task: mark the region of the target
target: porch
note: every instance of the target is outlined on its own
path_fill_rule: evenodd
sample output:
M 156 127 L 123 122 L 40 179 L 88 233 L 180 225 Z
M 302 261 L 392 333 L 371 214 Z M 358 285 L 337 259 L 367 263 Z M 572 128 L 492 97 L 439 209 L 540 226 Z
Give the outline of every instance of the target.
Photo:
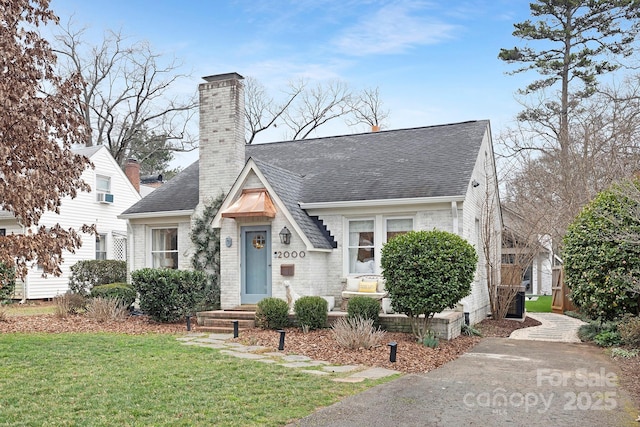
M 238 328 L 239 332 L 255 327 L 255 305 L 249 305 L 227 310 L 206 311 L 197 313 L 197 319 L 198 331 L 216 333 L 233 333 L 233 322 L 238 320 Z M 450 340 L 459 336 L 464 319 L 463 313 L 458 311 L 445 311 L 434 316 L 431 323 L 431 328 L 440 339 Z M 411 333 L 411 327 L 408 316 L 401 314 L 392 314 L 380 313 L 379 318 L 381 328 L 386 331 Z M 347 315 L 346 311 L 334 310 L 328 313 L 328 327 L 338 319 Z M 295 315 L 289 314 L 290 324 L 296 325 Z

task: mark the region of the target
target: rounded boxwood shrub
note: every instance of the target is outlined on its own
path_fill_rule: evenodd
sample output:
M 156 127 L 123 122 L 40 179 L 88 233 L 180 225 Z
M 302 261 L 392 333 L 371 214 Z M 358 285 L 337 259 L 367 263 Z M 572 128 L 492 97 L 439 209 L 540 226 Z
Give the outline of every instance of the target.
M 278 298 L 268 297 L 258 302 L 255 314 L 256 324 L 259 327 L 263 329 L 281 329 L 289 325 L 289 321 L 288 313 L 289 311 L 289 306 L 285 301 Z
M 431 231 L 414 231 L 394 237 L 383 246 L 381 262 L 386 289 L 392 301 L 392 306 L 396 312 L 406 314 L 410 319 L 413 333 L 420 343 L 429 335 L 429 323 L 433 315 L 453 306 L 470 293 L 478 258 L 473 246 L 459 236 L 448 232 L 433 230 Z
M 357 317 L 367 320 L 372 320 L 374 325 L 378 325 L 379 321 L 380 303 L 378 300 L 364 296 L 356 296 L 349 299 L 347 309 L 347 316 L 349 319 L 353 319 Z
M 294 304 L 294 310 L 298 323 L 302 328 L 311 330 L 325 327 L 328 317 L 328 304 L 326 300 L 318 296 L 305 296 L 296 300 Z
M 91 290 L 91 297 L 95 298 L 99 297 L 103 298 L 120 299 L 125 306 L 126 307 L 130 307 L 134 302 L 136 298 L 136 292 L 131 285 L 124 283 L 112 283 L 110 284 L 100 285 L 94 286 Z
M 140 309 L 154 320 L 161 322 L 174 322 L 188 315 L 194 315 L 196 311 L 203 309 L 203 303 L 207 298 L 207 279 L 205 273 L 200 271 L 184 270 L 158 269 L 146 268 L 132 272 L 132 284 L 135 291 L 139 293 L 140 303 Z
M 640 233 L 640 219 L 636 216 L 640 205 L 637 195 L 640 190 L 640 182 L 635 181 L 622 184 L 616 184 L 597 195 L 595 199 L 586 206 L 569 226 L 564 239 L 564 248 L 563 252 L 565 280 L 570 290 L 570 296 L 581 312 L 593 319 L 613 320 L 621 318 L 628 313 L 638 315 L 640 306 L 640 296 L 631 290 L 640 273 L 640 246 L 635 243 Z

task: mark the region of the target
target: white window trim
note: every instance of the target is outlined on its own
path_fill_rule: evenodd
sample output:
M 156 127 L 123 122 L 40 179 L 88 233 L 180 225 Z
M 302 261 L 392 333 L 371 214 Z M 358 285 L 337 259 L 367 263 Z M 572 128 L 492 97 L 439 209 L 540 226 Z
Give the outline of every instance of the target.
M 147 261 L 147 265 L 149 268 L 153 268 L 153 231 L 156 230 L 175 229 L 177 238 L 176 245 L 177 243 L 177 249 L 174 251 L 162 251 L 163 253 L 170 252 L 174 252 L 178 254 L 178 266 L 175 267 L 178 268 L 180 261 L 180 256 L 179 252 L 180 246 L 179 242 L 180 238 L 180 232 L 178 224 L 169 224 L 165 225 L 155 225 L 151 227 L 148 227 L 147 240 L 147 246 L 149 249 L 146 255 Z
M 101 239 L 104 238 L 104 248 L 105 260 L 109 259 L 109 250 L 108 245 L 109 241 L 109 237 L 107 233 L 98 233 L 98 235 Z M 95 255 L 95 259 L 97 260 L 101 259 L 97 257 L 98 253 L 98 242 L 96 242 L 96 245 L 94 253 Z
M 352 277 L 362 275 L 362 273 L 350 273 L 349 266 L 349 250 L 351 247 L 349 244 L 349 225 L 351 221 L 359 221 L 374 220 L 374 274 L 381 274 L 382 270 L 381 265 L 382 246 L 386 243 L 387 220 L 400 219 L 411 219 L 413 224 L 413 230 L 416 230 L 416 215 L 388 215 L 378 214 L 378 215 L 343 217 L 343 262 L 343 277 Z

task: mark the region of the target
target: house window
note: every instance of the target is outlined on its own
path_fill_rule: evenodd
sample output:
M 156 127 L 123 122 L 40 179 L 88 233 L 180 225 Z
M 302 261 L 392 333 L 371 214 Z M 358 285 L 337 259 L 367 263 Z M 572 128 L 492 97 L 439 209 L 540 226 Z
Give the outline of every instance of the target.
M 105 202 L 105 194 L 111 193 L 111 181 L 110 177 L 101 175 L 96 175 L 96 183 L 95 187 L 96 193 L 96 200 L 99 202 Z
M 359 219 L 347 220 L 348 240 L 344 246 L 348 248 L 347 255 L 348 259 L 344 266 L 348 266 L 348 274 L 356 275 L 373 274 L 379 272 L 380 266 L 380 260 L 379 260 L 383 245 L 390 239 L 398 235 L 406 233 L 414 230 L 414 218 L 410 217 L 386 217 L 383 215 L 377 215 L 373 218 L 367 219 Z
M 177 241 L 178 233 L 177 228 L 152 229 L 152 244 L 151 249 L 152 259 L 152 268 L 163 268 L 178 269 L 178 246 Z
M 392 238 L 398 235 L 404 234 L 408 232 L 413 230 L 413 218 L 395 218 L 391 219 L 386 219 L 386 241 L 388 241 Z
M 110 193 L 111 181 L 110 177 L 106 176 L 98 175 L 96 175 L 96 191 L 107 193 Z
M 107 258 L 107 252 L 106 245 L 107 235 L 105 234 L 98 234 L 96 237 L 96 260 L 106 260 Z
M 348 244 L 349 258 L 349 273 L 355 274 L 364 273 L 373 273 L 375 270 L 374 248 L 375 248 L 374 228 L 375 220 L 351 220 L 349 223 L 349 240 Z
M 0 237 L 6 236 L 6 229 L 4 228 L 0 228 Z

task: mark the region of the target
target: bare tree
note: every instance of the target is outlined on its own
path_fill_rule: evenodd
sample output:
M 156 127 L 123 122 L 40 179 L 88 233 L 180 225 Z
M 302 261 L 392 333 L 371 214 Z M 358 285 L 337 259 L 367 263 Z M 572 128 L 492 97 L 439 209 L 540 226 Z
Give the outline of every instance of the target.
M 291 140 L 305 139 L 315 130 L 321 126 L 332 120 L 349 114 L 352 110 L 351 105 L 352 93 L 347 84 L 340 81 L 332 81 L 325 85 L 319 83 L 314 87 L 304 91 L 300 94 L 298 102 L 290 108 L 286 109 L 282 115 L 284 123 L 291 131 Z
M 192 151 L 197 148 L 197 139 L 189 133 L 189 122 L 195 116 L 197 103 L 193 94 L 186 98 L 171 94 L 171 89 L 184 75 L 177 72 L 181 64 L 175 60 L 164 61 L 161 55 L 154 52 L 146 41 L 129 42 L 120 32 L 108 31 L 100 45 L 90 46 L 84 41 L 85 29 L 75 31 L 70 23 L 55 37 L 56 51 L 63 60 L 60 64 L 61 72 L 68 74 L 80 74 L 86 83 L 79 95 L 78 112 L 82 114 L 91 131 L 91 137 L 84 142 L 87 146 L 106 145 L 114 158 L 122 167 L 128 157 L 136 152 L 135 143 L 143 143 L 137 134 L 142 131 L 153 134 L 168 143 L 156 145 L 157 149 L 178 152 Z
M 346 120 L 349 125 L 365 124 L 370 126 L 379 130 L 384 124 L 389 115 L 389 111 L 382 108 L 383 103 L 380 97 L 379 88 L 377 87 L 374 89 L 365 89 L 352 98 L 351 111 L 352 118 Z
M 245 81 L 245 114 L 247 129 L 246 140 L 247 144 L 252 144 L 258 134 L 276 125 L 276 121 L 286 112 L 298 97 L 305 90 L 305 82 L 302 80 L 295 82 L 290 82 L 288 88 L 285 92 L 285 101 L 280 104 L 275 103 L 273 98 L 269 96 L 265 88 L 259 81 L 252 77 L 248 77 Z
M 72 154 L 71 144 L 84 141 L 86 127 L 77 102 L 82 86 L 77 74 L 65 79 L 55 73 L 56 57 L 49 44 L 37 33 L 37 27 L 48 22 L 58 23 L 58 19 L 50 9 L 48 0 L 14 0 L 4 2 L 0 19 L 0 49 L 3 53 L 0 57 L 0 159 L 0 209 L 11 212 L 26 230 L 25 234 L 0 236 L 0 262 L 10 267 L 17 266 L 18 277 L 25 277 L 31 262 L 39 263 L 45 273 L 59 274 L 63 251 L 73 251 L 83 244 L 78 231 L 91 232 L 93 227 L 83 226 L 80 230 L 64 229 L 58 224 L 48 228 L 38 225 L 44 212 L 51 211 L 58 213 L 61 199 L 66 196 L 75 197 L 79 191 L 86 191 L 90 188 L 80 177 L 90 163 L 86 157 Z
M 327 123 L 339 118 L 344 118 L 346 123 L 351 126 L 361 124 L 382 127 L 389 114 L 388 110 L 383 110 L 378 88 L 364 90 L 355 94 L 344 81 L 331 81 L 327 83 L 319 83 L 312 87 L 304 80 L 291 81 L 283 91 L 282 102 L 275 101 L 262 84 L 252 77 L 245 79 L 245 116 L 247 125 L 246 138 L 247 144 L 253 144 L 258 134 L 274 127 L 283 126 L 287 129 L 285 138 L 296 140 L 309 138 L 313 132 Z
M 519 170 L 508 175 L 506 201 L 531 224 L 536 224 L 538 234 L 550 234 L 555 244 L 559 243 L 569 224 L 584 205 L 613 182 L 629 177 L 640 169 L 640 78 L 636 76 L 619 85 L 602 87 L 571 115 L 569 142 L 564 154 L 554 144 L 540 144 L 540 135 L 521 128 L 500 136 L 510 140 L 505 144 L 512 148 L 522 146 L 522 150 L 512 151 L 520 166 Z M 526 148 L 534 144 L 526 138 L 537 138 L 537 148 L 535 152 Z M 563 183 L 561 176 L 571 177 L 569 182 Z M 566 162 L 561 161 L 563 156 L 567 157 Z

